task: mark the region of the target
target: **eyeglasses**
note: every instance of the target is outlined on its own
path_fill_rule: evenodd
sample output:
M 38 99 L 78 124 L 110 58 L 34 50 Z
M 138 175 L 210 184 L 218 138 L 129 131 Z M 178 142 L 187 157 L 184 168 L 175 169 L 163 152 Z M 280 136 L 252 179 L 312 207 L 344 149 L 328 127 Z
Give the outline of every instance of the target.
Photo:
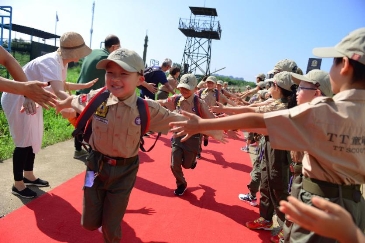
M 302 90 L 318 90 L 315 88 L 311 88 L 300 86 L 298 86 L 297 91 L 298 92 L 300 92 Z

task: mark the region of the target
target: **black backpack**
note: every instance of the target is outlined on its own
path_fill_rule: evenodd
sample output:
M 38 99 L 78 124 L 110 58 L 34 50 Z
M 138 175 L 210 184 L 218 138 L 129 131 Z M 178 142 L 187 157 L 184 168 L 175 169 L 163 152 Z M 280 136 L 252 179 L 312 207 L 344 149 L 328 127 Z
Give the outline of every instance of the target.
M 82 134 L 83 140 L 88 144 L 92 131 L 92 119 L 90 119 L 100 105 L 109 98 L 110 92 L 104 87 L 92 98 L 77 119 L 75 129 L 72 134 L 74 137 Z M 150 114 L 147 101 L 137 96 L 137 105 L 140 116 L 141 122 L 141 130 L 140 145 L 140 149 L 144 152 L 148 152 L 152 150 L 161 134 L 159 132 L 154 143 L 150 148 L 151 149 L 146 150 L 143 145 L 144 145 L 143 135 L 148 131 L 149 127 L 150 118 Z

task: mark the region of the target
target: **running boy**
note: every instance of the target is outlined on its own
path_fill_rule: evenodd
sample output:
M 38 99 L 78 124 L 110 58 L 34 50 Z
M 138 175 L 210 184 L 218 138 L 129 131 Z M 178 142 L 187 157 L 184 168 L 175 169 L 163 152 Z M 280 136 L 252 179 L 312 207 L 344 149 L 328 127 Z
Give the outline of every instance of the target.
M 259 129 L 270 133 L 272 148 L 299 151 L 306 151 L 302 162 L 303 170 L 303 187 L 300 192 L 300 200 L 307 204 L 311 204 L 312 195 L 318 195 L 345 208 L 351 214 L 354 222 L 363 232 L 365 228 L 365 202 L 360 190 L 360 185 L 365 183 L 364 149 L 365 141 L 365 105 L 365 28 L 361 28 L 352 32 L 333 48 L 314 48 L 313 53 L 317 56 L 334 58 L 330 73 L 330 78 L 332 90 L 335 95 L 333 98 L 319 97 L 309 102 L 290 109 L 263 114 L 256 114 L 250 113 L 235 115 L 219 119 L 211 119 L 203 120 L 191 114 L 185 114 L 191 120 L 183 122 L 172 122 L 170 126 L 177 126 L 171 130 L 179 135 L 188 134 L 182 141 L 192 134 L 208 129 Z M 335 240 L 323 237 L 302 228 L 295 223 L 292 228 L 290 242 L 336 242 Z
M 196 134 L 182 143 L 181 141 L 181 137 L 176 137 L 172 139 L 171 169 L 172 173 L 176 179 L 177 188 L 173 191 L 176 196 L 182 196 L 188 186 L 183 174 L 182 167 L 186 169 L 194 169 L 197 163 L 196 158 L 200 150 L 201 136 L 200 134 Z M 176 95 L 164 100 L 160 100 L 159 103 L 170 110 L 176 110 L 179 114 L 182 109 L 187 112 L 194 113 L 203 118 L 214 118 L 214 115 L 209 110 L 207 104 L 203 101 L 194 93 L 197 86 L 197 80 L 194 74 L 183 74 L 177 87 L 179 90 L 181 95 Z
M 141 121 L 136 103 L 137 99 L 135 88 L 144 81 L 143 73 L 144 63 L 142 59 L 136 52 L 125 49 L 118 49 L 109 54 L 108 58 L 98 62 L 96 69 L 106 69 L 106 87 L 111 93 L 108 99 L 100 106 L 92 117 L 92 132 L 89 143 L 93 149 L 87 159 L 87 168 L 84 189 L 83 211 L 81 223 L 83 227 L 89 230 L 95 230 L 101 226 L 105 242 L 121 242 L 121 224 L 129 199 L 130 194 L 136 180 L 136 176 L 139 166 L 138 150 L 140 142 L 141 128 Z M 147 100 L 150 117 L 150 131 L 168 132 L 168 122 L 185 119 L 179 114 L 170 112 L 153 100 Z M 96 90 L 89 93 L 71 97 L 59 103 L 57 110 L 69 107 L 74 108 L 80 114 L 90 100 L 100 90 Z

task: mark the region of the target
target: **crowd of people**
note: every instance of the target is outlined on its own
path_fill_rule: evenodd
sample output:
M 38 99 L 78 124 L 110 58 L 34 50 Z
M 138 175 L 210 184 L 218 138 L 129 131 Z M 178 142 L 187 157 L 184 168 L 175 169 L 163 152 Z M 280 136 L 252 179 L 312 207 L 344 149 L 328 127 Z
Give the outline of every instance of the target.
M 172 65 L 172 59 L 166 58 L 160 66 L 145 67 L 143 60 L 135 51 L 122 48 L 118 38 L 114 35 L 106 36 L 105 48 L 93 51 L 85 45 L 82 36 L 74 32 L 67 32 L 60 38 L 60 48 L 55 52 L 36 58 L 22 68 L 4 49 L 0 48 L 0 63 L 6 67 L 16 81 L 1 78 L 2 104 L 16 146 L 13 157 L 14 184 L 11 192 L 19 197 L 34 198 L 37 194 L 26 185 L 49 186 L 48 181 L 36 177 L 33 172 L 35 155 L 40 149 L 43 131 L 42 108 L 53 107 L 70 121 L 81 118 L 87 113 L 93 114 L 90 119 L 92 132 L 87 142 L 88 149 L 81 149 L 83 134 L 75 136 L 75 158 L 86 156 L 86 167 L 83 210 L 81 224 L 88 230 L 101 230 L 105 242 L 119 242 L 122 236 L 121 223 L 135 182 L 139 164 L 138 150 L 143 136 L 156 132 L 172 132 L 170 169 L 176 181 L 176 189 L 171 191 L 177 196 L 183 196 L 188 187 L 182 169 L 196 169 L 203 147 L 209 145 L 208 137 L 224 141 L 224 133 L 230 138 L 236 138 L 242 130 L 246 136 L 242 152 L 255 152 L 248 191 L 238 194 L 239 199 L 259 208 L 259 214 L 256 220 L 245 222 L 245 226 L 253 230 L 273 230 L 273 216 L 276 215 L 280 231 L 271 237 L 271 242 L 365 242 L 363 233 L 365 229 L 365 203 L 360 188 L 365 180 L 365 174 L 362 151 L 359 146 L 364 145 L 365 127 L 363 120 L 365 90 L 365 27 L 352 32 L 332 48 L 314 48 L 313 55 L 334 58 L 330 72 L 313 70 L 304 75 L 294 60 L 285 59 L 278 61 L 266 75 L 261 73 L 256 76 L 256 87 L 242 92 L 235 92 L 228 88 L 228 84 L 214 76 L 205 76 L 199 83 L 194 74 L 187 73 L 181 76 L 180 68 Z M 77 84 L 66 82 L 67 64 L 85 57 Z M 140 113 L 140 103 L 147 111 L 149 121 L 145 130 L 140 129 L 146 118 Z M 69 90 L 77 90 L 77 95 L 70 95 Z M 140 98 L 136 92 L 136 88 L 140 89 Z

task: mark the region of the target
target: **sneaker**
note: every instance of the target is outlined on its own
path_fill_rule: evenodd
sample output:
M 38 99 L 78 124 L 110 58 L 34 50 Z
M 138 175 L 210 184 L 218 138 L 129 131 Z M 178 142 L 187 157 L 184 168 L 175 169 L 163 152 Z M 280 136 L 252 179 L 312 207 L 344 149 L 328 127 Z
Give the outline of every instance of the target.
M 250 228 L 251 229 L 257 229 L 268 230 L 272 230 L 272 228 L 273 222 L 271 221 L 266 220 L 262 217 L 259 218 L 253 221 L 246 222 L 246 227 Z
M 32 186 L 45 187 L 49 186 L 49 182 L 41 179 L 39 178 L 34 181 L 31 181 L 24 177 L 23 180 L 24 184 L 27 185 Z
M 191 165 L 190 169 L 195 169 L 197 164 L 197 161 L 193 162 L 192 167 Z
M 178 185 L 177 189 L 174 190 L 174 194 L 180 196 L 182 196 L 184 193 L 187 187 L 187 185 L 185 184 L 183 184 L 179 186 Z
M 254 207 L 258 205 L 257 200 L 257 198 L 253 196 L 249 193 L 245 194 L 239 194 L 238 196 L 240 200 L 247 202 L 252 206 L 254 206 Z
M 196 157 L 196 159 L 201 159 L 201 154 L 199 152 Z
M 33 198 L 37 196 L 37 193 L 26 187 L 26 188 L 20 191 L 14 186 L 12 188 L 12 194 L 19 196 L 23 198 Z
M 255 143 L 252 143 L 248 146 L 253 147 L 257 147 L 257 142 L 253 142 Z
M 283 229 L 281 229 L 278 234 L 271 237 L 270 240 L 271 242 L 276 243 L 280 243 L 283 238 L 284 240 L 284 236 Z
M 207 137 L 205 140 L 204 138 L 203 145 L 206 146 L 207 146 L 209 142 Z
M 77 159 L 87 156 L 89 153 L 86 151 L 82 149 L 80 151 L 76 150 L 75 150 L 73 158 L 76 159 Z
M 249 153 L 249 147 L 241 147 L 241 151 Z

